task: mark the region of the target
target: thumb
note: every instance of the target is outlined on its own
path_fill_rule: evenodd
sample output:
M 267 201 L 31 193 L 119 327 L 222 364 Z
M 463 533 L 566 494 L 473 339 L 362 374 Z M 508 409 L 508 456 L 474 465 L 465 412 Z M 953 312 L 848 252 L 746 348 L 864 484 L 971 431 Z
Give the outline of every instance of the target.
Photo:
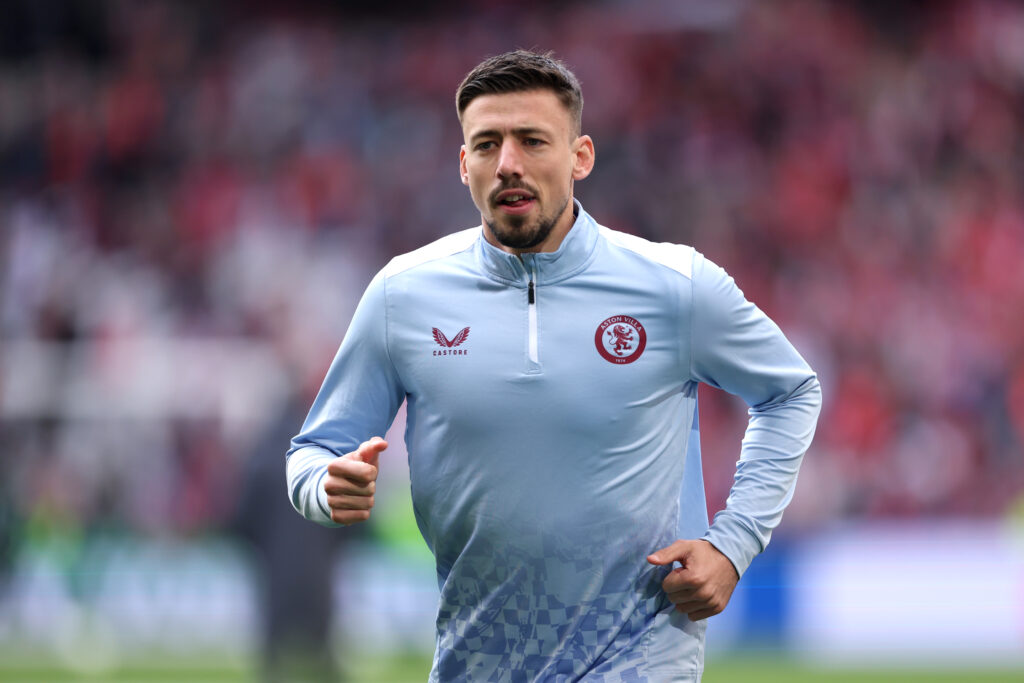
M 680 561 L 685 565 L 685 559 L 690 553 L 690 547 L 691 541 L 683 540 L 678 540 L 668 546 L 660 549 L 647 556 L 647 561 L 653 565 L 668 565 L 675 561 Z
M 354 454 L 354 459 L 370 464 L 376 467 L 380 453 L 388 447 L 388 443 L 378 435 L 367 441 L 362 443 Z

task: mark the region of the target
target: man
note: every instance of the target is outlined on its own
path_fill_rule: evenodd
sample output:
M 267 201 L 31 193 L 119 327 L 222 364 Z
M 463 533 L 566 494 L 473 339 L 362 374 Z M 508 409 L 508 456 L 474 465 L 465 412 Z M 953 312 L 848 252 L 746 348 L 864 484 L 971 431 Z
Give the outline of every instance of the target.
M 371 281 L 288 459 L 288 482 L 293 504 L 304 516 L 323 524 L 351 524 L 369 519 L 384 434 L 403 399 L 408 401 L 407 441 L 415 513 L 421 532 L 436 558 L 440 597 L 432 681 L 697 681 L 702 674 L 705 619 L 723 610 L 741 573 L 766 544 L 792 494 L 800 461 L 812 437 L 821 398 L 816 376 L 773 323 L 743 296 L 729 276 L 689 247 L 648 242 L 599 226 L 573 198 L 573 183 L 587 177 L 595 162 L 594 142 L 581 132 L 582 95 L 576 78 L 559 62 L 545 55 L 519 51 L 488 59 L 467 75 L 456 96 L 465 143 L 460 152 L 460 172 L 483 223 L 394 259 Z M 708 527 L 700 459 L 696 398 L 699 381 L 736 393 L 752 407 L 729 504 Z

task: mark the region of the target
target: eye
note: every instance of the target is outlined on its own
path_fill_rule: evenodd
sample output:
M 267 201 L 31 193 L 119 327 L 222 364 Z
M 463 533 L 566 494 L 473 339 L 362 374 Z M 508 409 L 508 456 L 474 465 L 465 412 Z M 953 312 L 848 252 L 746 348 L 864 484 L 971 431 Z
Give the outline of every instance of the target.
M 494 148 L 495 144 L 493 141 L 484 141 L 477 144 L 473 149 L 480 151 L 486 151 Z
M 524 145 L 528 146 L 532 146 L 534 147 L 542 145 L 544 141 L 537 138 L 528 137 L 524 139 Z

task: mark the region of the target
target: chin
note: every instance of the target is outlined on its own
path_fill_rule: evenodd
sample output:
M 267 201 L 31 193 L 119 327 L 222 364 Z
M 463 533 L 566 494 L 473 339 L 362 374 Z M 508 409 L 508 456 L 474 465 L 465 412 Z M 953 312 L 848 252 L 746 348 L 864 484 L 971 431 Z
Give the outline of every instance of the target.
M 514 229 L 510 230 L 492 231 L 499 243 L 509 248 L 522 250 L 534 248 L 543 243 L 550 233 L 550 229 L 544 230 L 541 228 L 535 227 L 531 229 L 525 228 Z

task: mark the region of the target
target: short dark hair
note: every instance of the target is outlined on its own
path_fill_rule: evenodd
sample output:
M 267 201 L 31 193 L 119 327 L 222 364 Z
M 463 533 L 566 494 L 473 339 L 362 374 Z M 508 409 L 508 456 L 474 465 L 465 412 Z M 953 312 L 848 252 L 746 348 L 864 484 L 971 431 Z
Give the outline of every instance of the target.
M 470 71 L 457 89 L 456 98 L 457 111 L 460 123 L 465 110 L 473 99 L 482 95 L 507 93 L 546 89 L 556 94 L 569 113 L 577 136 L 581 131 L 583 97 L 579 82 L 574 74 L 559 60 L 553 57 L 551 52 L 541 53 L 525 50 L 516 50 L 488 58 Z

